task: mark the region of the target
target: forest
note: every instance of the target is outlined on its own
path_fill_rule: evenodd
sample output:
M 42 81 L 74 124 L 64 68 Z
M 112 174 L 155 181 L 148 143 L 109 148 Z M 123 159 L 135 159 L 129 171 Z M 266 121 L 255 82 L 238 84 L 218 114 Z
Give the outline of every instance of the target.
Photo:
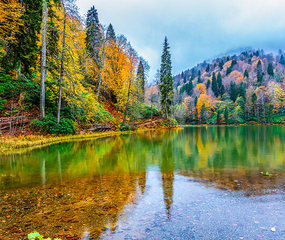
M 0 132 L 18 133 L 27 132 L 27 134 L 37 132 L 56 134 L 74 134 L 98 124 L 109 124 L 113 130 L 133 130 L 140 126 L 149 128 L 153 127 L 152 121 L 153 117 L 158 121 L 155 127 L 168 127 L 178 124 L 219 124 L 272 123 L 283 123 L 285 115 L 284 90 L 285 59 L 281 49 L 277 55 L 259 50 L 247 50 L 237 55 L 225 56 L 204 62 L 175 76 L 172 75 L 170 47 L 166 36 L 164 42 L 160 68 L 155 77 L 154 84 L 147 83 L 150 66 L 146 60 L 138 54 L 124 35 L 116 34 L 112 24 L 105 26 L 100 22 L 97 10 L 94 6 L 89 9 L 85 19 L 81 16 L 75 0 L 34 1 L 26 0 L 3 0 L 0 4 L 0 118 L 8 121 L 1 125 Z
M 150 68 L 148 62 L 139 55 L 124 35 L 116 34 L 112 24 L 104 26 L 100 22 L 98 12 L 94 6 L 87 11 L 86 19 L 81 16 L 75 0 L 52 1 L 10 0 L 2 0 L 0 4 L 0 117 L 4 118 L 25 119 L 33 130 L 55 134 L 72 134 L 98 123 L 109 123 L 114 129 L 129 130 L 128 122 L 150 117 L 151 113 L 155 116 L 159 116 L 161 112 L 144 103 L 146 79 Z M 10 133 L 17 132 L 18 126 L 11 129 L 11 125 L 2 128 L 3 132 L 8 128 Z M 20 130 L 26 130 L 30 128 L 24 127 Z
M 266 54 L 263 50 L 247 50 L 237 55 L 227 56 L 214 59 L 211 63 L 205 61 L 202 63 L 175 76 L 174 77 L 174 91 L 173 108 L 175 105 L 175 117 L 180 123 L 195 124 L 233 124 L 256 123 L 284 123 L 285 111 L 285 97 L 284 92 L 285 86 L 284 82 L 285 66 L 285 59 L 281 49 L 277 55 L 270 53 Z M 155 85 L 152 90 L 158 89 Z

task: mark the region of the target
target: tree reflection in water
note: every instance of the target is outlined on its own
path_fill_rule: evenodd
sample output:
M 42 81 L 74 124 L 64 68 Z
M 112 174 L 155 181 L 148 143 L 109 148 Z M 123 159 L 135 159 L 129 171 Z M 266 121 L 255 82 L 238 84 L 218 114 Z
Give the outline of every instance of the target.
M 0 221 L 2 225 L 0 229 L 0 236 L 16 238 L 23 238 L 30 232 L 36 230 L 45 236 L 67 238 L 82 238 L 84 234 L 89 234 L 89 238 L 98 238 L 106 229 L 106 225 L 111 232 L 115 232 L 118 219 L 125 211 L 126 206 L 135 209 L 137 202 L 141 201 L 148 193 L 146 184 L 149 168 L 156 166 L 160 167 L 161 188 L 164 196 L 151 196 L 155 198 L 163 197 L 167 218 L 170 219 L 174 202 L 174 182 L 177 174 L 189 177 L 193 181 L 200 182 L 210 187 L 241 191 L 245 196 L 279 193 L 285 191 L 284 179 L 285 175 L 285 126 L 241 126 L 234 127 L 190 127 L 183 130 L 146 132 L 138 134 L 117 136 L 100 139 L 59 144 L 18 154 L 2 155 L 0 161 L 1 189 L 0 193 L 1 209 Z

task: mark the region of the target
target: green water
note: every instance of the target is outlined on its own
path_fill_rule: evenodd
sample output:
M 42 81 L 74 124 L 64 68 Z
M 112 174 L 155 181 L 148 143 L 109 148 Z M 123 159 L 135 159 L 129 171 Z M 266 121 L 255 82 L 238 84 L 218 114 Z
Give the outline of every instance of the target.
M 148 198 L 159 206 L 163 206 L 166 220 L 171 218 L 175 203 L 174 192 L 181 192 L 180 200 L 186 199 L 187 190 L 183 191 L 186 187 L 204 189 L 206 196 L 212 191 L 229 191 L 239 193 L 238 197 L 259 196 L 283 193 L 283 185 L 285 173 L 285 126 L 248 126 L 204 127 L 186 127 L 181 130 L 167 131 L 152 131 L 129 135 L 124 135 L 92 140 L 58 144 L 34 150 L 21 154 L 0 155 L 0 169 L 1 185 L 0 200 L 2 211 L 0 218 L 0 236 L 11 237 L 19 237 L 36 230 L 46 236 L 79 239 L 83 236 L 91 239 L 102 238 L 110 236 L 127 237 L 116 230 L 125 215 L 132 218 L 133 212 L 127 208 L 138 209 L 141 203 L 143 209 L 152 209 L 142 200 Z M 135 222 L 123 220 L 129 227 L 122 231 L 132 235 Z M 162 194 L 161 201 L 156 193 L 147 189 L 155 189 Z M 148 237 L 148 233 L 145 229 L 140 238 Z

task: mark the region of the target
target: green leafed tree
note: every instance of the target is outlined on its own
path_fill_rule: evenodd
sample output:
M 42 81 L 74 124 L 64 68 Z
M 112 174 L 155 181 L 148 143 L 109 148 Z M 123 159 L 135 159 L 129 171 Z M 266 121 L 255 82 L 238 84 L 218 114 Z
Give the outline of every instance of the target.
M 221 114 L 219 109 L 218 108 L 217 113 L 216 124 L 219 125 L 221 124 Z
M 208 80 L 206 86 L 207 89 L 210 87 L 211 83 L 209 79 Z
M 222 82 L 222 77 L 220 71 L 217 76 L 217 83 L 218 95 L 223 95 L 221 94 Z
M 200 115 L 201 124 L 202 123 L 206 123 L 207 121 L 207 110 L 205 104 L 203 104 L 201 108 Z
M 229 114 L 228 107 L 225 107 L 224 113 L 225 123 L 228 124 L 229 122 Z
M 139 63 L 139 65 L 137 71 L 137 81 L 139 86 L 138 91 L 139 89 L 139 98 L 141 102 L 144 102 L 145 90 L 145 73 L 144 66 L 141 60 Z
M 100 51 L 103 43 L 103 39 L 104 37 L 101 29 L 97 11 L 93 5 L 88 11 L 87 13 L 86 26 L 86 39 L 85 39 L 88 52 L 89 52 L 90 56 L 92 56 L 97 64 L 99 65 L 100 59 Z
M 201 71 L 199 69 L 198 74 L 198 79 L 197 83 L 200 84 L 198 83 L 202 83 L 201 78 Z
M 235 82 L 231 82 L 230 89 L 230 99 L 234 102 L 235 102 L 237 97 L 238 97 L 238 90 Z
M 160 78 L 160 83 L 159 87 L 161 95 L 161 106 L 162 110 L 168 119 L 168 117 L 171 111 L 171 108 L 174 91 L 173 90 L 172 64 L 171 61 L 170 47 L 166 36 L 164 41 L 163 48 L 163 52 L 161 57 Z
M 218 89 L 216 76 L 214 72 L 213 71 L 212 78 L 212 90 L 214 93 L 217 98 L 218 96 Z
M 274 70 L 273 65 L 271 62 L 268 64 L 267 71 L 270 76 L 272 76 L 274 75 Z
M 283 55 L 281 55 L 280 60 L 280 64 L 285 65 L 285 59 Z
M 248 70 L 246 69 L 245 68 L 244 74 L 244 78 L 248 78 L 249 76 Z
M 187 94 L 190 95 L 192 94 L 193 87 L 193 83 L 191 79 L 190 79 L 186 89 Z
M 262 64 L 260 60 L 259 59 L 257 66 L 257 80 L 259 84 L 262 82 L 263 75 L 262 68 Z
M 107 29 L 106 36 L 106 40 L 109 41 L 114 41 L 115 43 L 116 39 L 115 32 L 113 27 L 111 23 L 110 23 Z

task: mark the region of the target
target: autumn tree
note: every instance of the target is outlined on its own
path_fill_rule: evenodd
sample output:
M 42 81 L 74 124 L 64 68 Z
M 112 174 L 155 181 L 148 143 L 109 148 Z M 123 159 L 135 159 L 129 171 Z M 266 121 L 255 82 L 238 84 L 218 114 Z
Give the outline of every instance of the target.
M 31 76 L 37 66 L 37 61 L 39 50 L 39 35 L 41 28 L 41 17 L 42 1 L 24 0 L 19 1 L 13 0 L 5 0 L 0 2 L 0 10 L 2 17 L 0 28 L 1 28 L 0 33 L 2 40 L 5 40 L 5 35 L 9 32 L 9 36 L 10 40 L 8 42 L 6 54 L 0 63 L 7 73 L 13 69 L 17 69 L 17 76 Z M 10 41 L 12 37 L 14 41 Z M 7 21 L 9 18 L 9 24 Z
M 61 51 L 60 75 L 59 82 L 59 92 L 58 103 L 57 120 L 57 124 L 61 123 L 60 122 L 61 103 L 62 101 L 62 85 L 65 69 L 65 61 L 66 41 L 66 29 L 67 21 L 68 19 L 78 21 L 80 22 L 80 16 L 78 7 L 75 4 L 75 0 L 62 0 L 63 20 L 62 44 Z
M 2 58 L 6 55 L 5 63 L 3 62 L 0 64 L 3 66 L 2 70 L 10 70 L 10 68 L 7 69 L 7 66 L 11 61 L 13 53 L 13 49 L 12 48 L 13 44 L 18 44 L 18 41 L 17 36 L 20 32 L 20 27 L 23 26 L 22 12 L 23 10 L 21 4 L 16 0 L 7 0 L 5 1 L 1 1 L 0 4 L 0 41 L 2 46 L 3 54 L 0 55 Z
M 201 108 L 200 115 L 201 124 L 202 123 L 206 123 L 207 119 L 206 111 L 207 111 L 204 103 Z
M 132 97 L 134 96 L 134 92 L 136 91 L 133 90 L 135 77 L 134 75 L 135 73 L 135 69 L 137 65 L 138 59 L 137 53 L 134 49 L 130 44 L 127 45 L 128 63 L 128 67 L 127 78 L 126 95 L 125 107 L 124 112 L 124 116 L 122 126 L 124 126 L 126 121 L 126 117 L 131 103 L 132 103 L 134 99 Z
M 163 48 L 163 51 L 161 59 L 160 78 L 160 87 L 159 85 L 161 96 L 161 103 L 162 111 L 166 114 L 166 118 L 167 118 L 171 111 L 170 106 L 172 105 L 173 91 L 173 83 L 172 72 L 171 59 L 171 55 L 169 49 L 170 49 L 167 37 L 165 37 Z

